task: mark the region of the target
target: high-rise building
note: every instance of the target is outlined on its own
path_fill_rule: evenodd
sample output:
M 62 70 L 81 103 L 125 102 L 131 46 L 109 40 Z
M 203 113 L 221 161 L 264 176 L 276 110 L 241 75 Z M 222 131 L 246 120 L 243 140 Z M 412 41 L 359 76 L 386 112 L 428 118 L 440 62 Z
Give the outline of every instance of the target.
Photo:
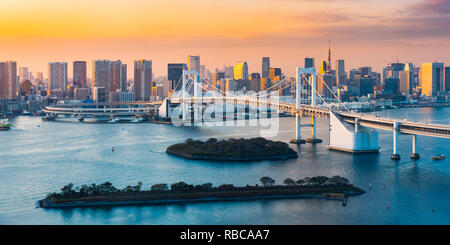
M 262 57 L 262 71 L 261 76 L 264 78 L 268 78 L 270 74 L 269 75 L 270 71 L 270 57 Z
M 88 87 L 87 86 L 87 62 L 85 61 L 74 61 L 73 64 L 73 84 L 75 84 L 82 88 Z
M 190 71 L 194 70 L 200 73 L 200 56 L 195 56 L 189 55 L 188 58 L 187 63 L 187 67 Z
M 270 81 L 280 81 L 281 79 L 282 71 L 281 73 L 281 68 L 270 68 L 270 76 L 269 74 Z
M 319 74 L 326 74 L 328 69 L 327 68 L 327 63 L 326 61 L 322 61 L 320 66 L 319 69 Z
M 175 90 L 176 85 L 180 82 L 182 77 L 183 71 L 187 69 L 187 65 L 183 63 L 169 63 L 168 66 L 168 79 L 170 82 L 170 90 Z M 178 89 L 179 89 L 182 87 L 180 86 Z
M 220 81 L 220 80 L 225 79 L 225 73 L 223 72 L 217 71 L 213 73 L 213 75 L 212 82 L 213 86 L 217 87 Z
M 29 71 L 27 67 L 19 67 L 19 78 L 20 76 L 19 83 L 20 83 L 26 80 L 30 80 L 30 75 Z
M 52 91 L 53 90 L 57 89 L 66 90 L 68 77 L 67 62 L 50 62 L 48 68 L 48 75 L 49 87 Z
M 110 93 L 111 83 L 110 60 L 94 60 L 92 64 L 93 65 L 92 70 L 92 91 L 93 95 L 97 95 L 97 101 L 102 101 L 111 102 Z
M 152 78 L 152 61 L 143 59 L 141 60 L 136 60 L 134 63 L 134 88 L 136 101 L 148 101 L 152 95 L 152 89 L 153 85 Z
M 373 94 L 374 89 L 375 85 L 375 79 L 370 77 L 359 77 L 361 78 L 357 79 L 358 96 L 368 96 L 369 94 Z
M 250 77 L 249 86 L 249 90 L 257 92 L 261 90 L 261 77 L 259 73 L 251 73 Z
M 110 64 L 110 92 L 116 92 L 121 90 L 122 82 L 122 62 L 119 60 L 115 61 L 111 61 Z
M 344 85 L 346 81 L 347 75 L 345 71 L 345 65 L 344 60 L 336 60 L 336 70 L 337 86 L 339 86 Z
M 444 85 L 445 83 L 444 90 L 445 92 L 449 92 L 450 90 L 450 67 L 445 67 L 445 81 Z
M 7 61 L 5 62 L 0 62 L 0 98 L 5 99 L 15 99 L 16 97 L 17 83 L 17 63 L 13 61 Z
M 404 70 L 400 71 L 399 72 L 399 93 L 409 95 L 407 94 L 412 94 L 414 86 L 414 68 L 412 63 L 406 63 L 408 64 L 404 64 Z
M 234 65 L 234 79 L 237 80 L 248 80 L 248 69 L 247 62 L 239 62 Z
M 439 91 L 443 91 L 444 85 L 443 75 L 444 71 L 444 64 L 435 62 L 433 63 L 422 63 L 420 74 L 420 83 L 423 95 L 430 96 L 437 96 Z
M 311 68 L 315 67 L 314 60 L 314 58 L 305 57 L 304 63 L 304 67 L 307 68 Z
M 127 64 L 122 64 L 121 67 L 121 91 L 123 92 L 127 92 Z

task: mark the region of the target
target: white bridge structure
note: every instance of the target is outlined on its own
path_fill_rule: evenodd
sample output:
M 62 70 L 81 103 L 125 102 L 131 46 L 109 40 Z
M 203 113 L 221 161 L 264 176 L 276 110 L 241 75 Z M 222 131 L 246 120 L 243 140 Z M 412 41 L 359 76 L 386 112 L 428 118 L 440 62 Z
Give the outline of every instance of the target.
M 417 135 L 445 138 L 450 138 L 450 127 L 446 125 L 418 123 L 405 120 L 399 120 L 367 115 L 353 112 L 347 109 L 341 110 L 344 106 L 341 102 L 338 107 L 327 104 L 326 100 L 316 91 L 317 79 L 324 79 L 317 75 L 315 68 L 296 68 L 296 81 L 288 82 L 283 80 L 276 83 L 263 91 L 250 95 L 241 96 L 228 94 L 214 86 L 206 80 L 200 80 L 198 72 L 184 70 L 182 77 L 182 87 L 177 96 L 160 101 L 150 102 L 122 103 L 129 106 L 125 108 L 116 108 L 106 104 L 98 108 L 86 108 L 81 105 L 55 106 L 46 107 L 43 111 L 49 115 L 66 114 L 80 115 L 89 114 L 104 114 L 131 115 L 144 114 L 158 111 L 160 116 L 170 118 L 174 105 L 181 106 L 181 115 L 183 123 L 190 125 L 193 119 L 194 125 L 202 120 L 202 114 L 203 106 L 210 104 L 233 105 L 236 109 L 238 105 L 243 106 L 248 110 L 255 107 L 258 112 L 268 108 L 295 115 L 296 121 L 296 131 L 295 138 L 290 142 L 295 144 L 312 143 L 319 143 L 323 141 L 317 138 L 316 130 L 317 118 L 325 118 L 329 120 L 329 149 L 354 153 L 366 153 L 379 152 L 378 130 L 392 131 L 393 135 L 393 146 L 392 159 L 400 159 L 398 148 L 398 134 L 407 134 L 412 136 L 412 151 L 411 158 L 416 159 L 420 157 L 417 151 Z M 296 103 L 283 102 L 273 98 L 269 92 L 273 90 L 280 91 L 295 85 Z M 301 127 L 311 127 L 311 136 L 302 140 Z M 311 124 L 301 125 L 301 117 L 311 117 Z M 323 83 L 338 101 L 339 100 L 326 83 Z M 204 86 L 210 86 L 212 89 L 205 93 Z M 186 91 L 193 89 L 193 97 Z

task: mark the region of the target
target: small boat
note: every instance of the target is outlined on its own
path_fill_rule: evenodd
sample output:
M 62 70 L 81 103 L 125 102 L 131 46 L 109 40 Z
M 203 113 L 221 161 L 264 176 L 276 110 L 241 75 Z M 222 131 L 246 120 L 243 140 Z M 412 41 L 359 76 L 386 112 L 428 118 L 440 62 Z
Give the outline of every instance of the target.
M 436 156 L 432 156 L 431 159 L 434 160 L 442 160 L 446 158 L 445 155 L 434 155 Z
M 133 123 L 138 123 L 143 121 L 143 118 L 134 118 L 130 121 Z
M 1 119 L 0 122 L 0 131 L 5 131 L 9 130 L 12 126 L 9 122 L 8 119 Z

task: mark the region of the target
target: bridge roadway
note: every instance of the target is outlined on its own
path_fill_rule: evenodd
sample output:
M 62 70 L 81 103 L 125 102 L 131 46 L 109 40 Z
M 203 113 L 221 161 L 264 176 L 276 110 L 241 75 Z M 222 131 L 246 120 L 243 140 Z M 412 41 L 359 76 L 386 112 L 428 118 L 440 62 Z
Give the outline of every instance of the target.
M 346 122 L 352 124 L 358 122 L 360 126 L 368 127 L 381 130 L 394 131 L 394 123 L 398 121 L 398 132 L 405 134 L 431 136 L 431 137 L 450 138 L 450 126 L 446 125 L 420 123 L 403 120 L 388 119 L 345 111 L 335 111 Z M 155 112 L 162 101 L 156 101 L 154 102 L 126 102 L 93 104 L 65 104 L 53 106 L 48 106 L 43 109 L 44 113 L 57 114 L 87 115 L 102 116 L 113 114 L 123 116 L 148 114 L 150 112 Z M 330 118 L 330 108 L 313 107 L 308 105 L 302 105 L 297 111 L 296 104 L 290 103 L 247 97 L 238 97 L 227 96 L 225 97 L 194 97 L 188 98 L 190 104 L 200 103 L 201 104 L 222 103 L 236 104 L 267 108 L 276 108 L 280 111 L 290 112 L 293 116 L 298 112 L 300 116 Z M 183 98 L 170 98 L 170 103 L 175 104 L 183 103 Z M 128 108 L 113 108 L 119 105 L 128 105 Z M 93 105 L 99 108 L 92 108 Z

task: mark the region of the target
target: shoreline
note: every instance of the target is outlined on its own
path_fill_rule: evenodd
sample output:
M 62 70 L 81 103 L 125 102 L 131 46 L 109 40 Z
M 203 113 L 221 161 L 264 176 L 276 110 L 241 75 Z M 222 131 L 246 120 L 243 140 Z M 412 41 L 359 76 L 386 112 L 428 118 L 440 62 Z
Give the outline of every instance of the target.
M 239 157 L 230 157 L 210 156 L 206 156 L 196 155 L 185 153 L 175 151 L 168 149 L 166 151 L 167 154 L 175 156 L 184 158 L 190 160 L 203 160 L 224 161 L 252 161 L 273 160 L 285 160 L 293 158 L 298 158 L 298 154 L 289 154 L 279 155 L 265 156 L 247 157 L 243 158 Z
M 311 198 L 340 201 L 344 204 L 349 196 L 363 195 L 365 191 L 354 186 L 350 185 L 349 186 L 331 187 L 327 186 L 321 187 L 293 187 L 289 186 L 261 187 L 257 188 L 214 191 L 190 192 L 158 192 L 154 193 L 147 191 L 132 193 L 124 193 L 124 195 L 95 196 L 73 200 L 60 200 L 55 202 L 49 199 L 43 199 L 36 202 L 36 207 L 45 208 L 66 208 L 89 207 L 123 206 L 156 205 L 184 203 L 212 202 L 229 201 L 244 201 L 259 200 L 282 199 L 300 199 Z M 246 187 L 236 187 L 239 188 L 248 188 Z

